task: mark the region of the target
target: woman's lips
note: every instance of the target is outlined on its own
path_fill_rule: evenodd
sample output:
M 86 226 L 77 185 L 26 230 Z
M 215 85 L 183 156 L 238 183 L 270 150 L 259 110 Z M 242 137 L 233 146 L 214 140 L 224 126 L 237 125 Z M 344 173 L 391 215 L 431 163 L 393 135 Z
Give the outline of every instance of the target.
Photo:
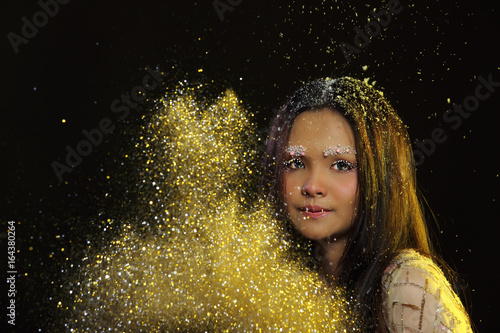
M 331 213 L 331 210 L 318 206 L 317 206 L 308 205 L 301 208 L 300 209 L 302 213 L 305 217 L 316 219 L 321 218 Z

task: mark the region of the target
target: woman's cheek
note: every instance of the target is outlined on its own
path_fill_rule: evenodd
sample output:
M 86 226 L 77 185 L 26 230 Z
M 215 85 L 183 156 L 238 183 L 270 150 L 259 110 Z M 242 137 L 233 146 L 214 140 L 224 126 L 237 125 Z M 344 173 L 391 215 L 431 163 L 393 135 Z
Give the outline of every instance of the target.
M 352 201 L 356 198 L 357 192 L 357 174 L 350 174 L 342 179 L 332 183 L 332 190 L 340 197 L 345 198 L 350 200 L 348 201 Z
M 289 196 L 293 195 L 296 191 L 300 191 L 300 183 L 299 179 L 296 179 L 299 177 L 293 177 L 295 176 L 288 173 L 284 175 L 284 183 L 283 181 L 284 187 L 284 192 L 285 196 Z
M 293 193 L 292 188 L 293 190 L 293 185 L 292 185 L 290 177 L 287 175 L 284 176 L 283 187 L 283 193 L 285 201 L 288 204 L 291 197 Z

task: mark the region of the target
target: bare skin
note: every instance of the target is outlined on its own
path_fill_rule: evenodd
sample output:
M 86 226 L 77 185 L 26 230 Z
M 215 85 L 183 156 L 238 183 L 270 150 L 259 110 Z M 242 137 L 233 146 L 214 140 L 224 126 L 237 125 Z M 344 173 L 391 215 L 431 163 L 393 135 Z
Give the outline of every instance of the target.
M 357 177 L 354 133 L 349 123 L 340 113 L 327 109 L 302 112 L 295 120 L 290 133 L 288 145 L 289 151 L 285 153 L 287 164 L 284 174 L 284 197 L 289 216 L 294 227 L 305 237 L 312 240 L 317 244 L 316 253 L 322 265 L 324 271 L 327 275 L 338 276 L 341 270 L 339 263 L 341 257 L 348 243 L 348 234 L 352 227 L 356 212 L 356 203 L 358 192 L 358 182 Z M 340 153 L 336 154 L 327 153 L 331 147 L 340 147 Z

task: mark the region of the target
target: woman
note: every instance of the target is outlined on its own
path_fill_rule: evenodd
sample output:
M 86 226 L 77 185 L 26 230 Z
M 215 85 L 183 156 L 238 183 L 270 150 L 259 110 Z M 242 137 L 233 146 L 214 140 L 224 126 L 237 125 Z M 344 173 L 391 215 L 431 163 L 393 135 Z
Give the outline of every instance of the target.
M 462 305 L 438 265 L 426 227 L 423 211 L 416 193 L 415 164 L 407 131 L 394 110 L 380 92 L 358 80 L 345 77 L 337 79 L 322 79 L 314 81 L 297 90 L 280 110 L 272 125 L 265 160 L 265 188 L 286 222 L 294 227 L 290 234 L 300 242 L 309 241 L 314 248 L 315 258 L 322 274 L 331 283 L 341 283 L 351 290 L 356 299 L 356 310 L 364 320 L 364 330 L 426 332 L 431 331 L 462 332 L 471 331 L 469 319 Z

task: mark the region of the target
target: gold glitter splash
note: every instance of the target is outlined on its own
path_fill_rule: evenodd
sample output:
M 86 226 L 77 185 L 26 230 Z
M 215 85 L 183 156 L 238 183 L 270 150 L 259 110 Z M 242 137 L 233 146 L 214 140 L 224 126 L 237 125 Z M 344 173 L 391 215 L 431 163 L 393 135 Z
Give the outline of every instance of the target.
M 197 87 L 179 90 L 165 97 L 163 105 L 143 129 L 136 153 L 146 155 L 146 163 L 140 169 L 143 186 L 144 220 L 149 228 L 140 229 L 124 224 L 120 236 L 95 254 L 84 258 L 84 265 L 79 276 L 72 284 L 73 304 L 67 306 L 73 317 L 68 325 L 71 331 L 196 332 L 267 332 L 272 331 L 325 332 L 344 331 L 352 318 L 348 314 L 342 292 L 326 285 L 316 273 L 288 256 L 290 246 L 267 204 L 255 198 L 256 176 L 256 164 L 259 159 L 254 126 L 234 93 L 228 90 L 213 105 L 205 106 L 197 98 Z

